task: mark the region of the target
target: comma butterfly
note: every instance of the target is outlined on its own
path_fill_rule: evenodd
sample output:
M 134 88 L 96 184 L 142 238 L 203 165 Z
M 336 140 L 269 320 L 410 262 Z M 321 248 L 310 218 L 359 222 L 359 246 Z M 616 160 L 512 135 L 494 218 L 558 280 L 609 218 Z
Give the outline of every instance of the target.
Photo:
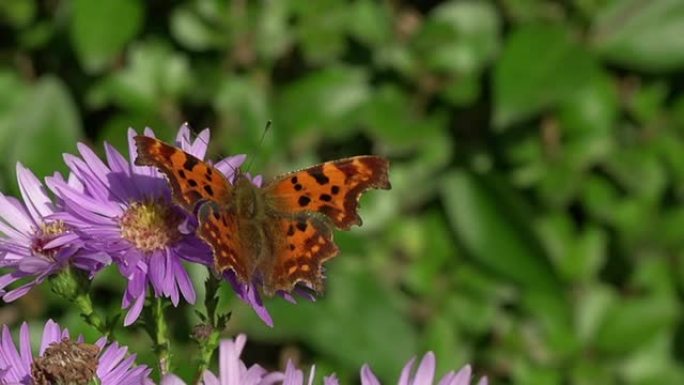
M 282 175 L 262 187 L 255 186 L 246 175 L 238 171 L 232 184 L 213 166 L 177 148 L 151 137 L 135 136 L 138 156 L 134 164 L 156 167 L 167 176 L 176 202 L 192 213 L 196 208 L 199 222 L 197 235 L 213 248 L 215 270 L 221 273 L 231 268 L 241 282 L 247 283 L 257 276 L 263 281 L 264 291 L 268 296 L 279 290 L 291 291 L 297 283 L 302 283 L 319 293 L 323 288 L 322 263 L 339 253 L 333 240 L 332 227 L 348 230 L 354 224 L 361 225 L 361 218 L 357 215 L 358 200 L 364 191 L 371 188 L 390 189 L 388 174 L 389 161 L 377 156 L 357 156 L 328 162 Z

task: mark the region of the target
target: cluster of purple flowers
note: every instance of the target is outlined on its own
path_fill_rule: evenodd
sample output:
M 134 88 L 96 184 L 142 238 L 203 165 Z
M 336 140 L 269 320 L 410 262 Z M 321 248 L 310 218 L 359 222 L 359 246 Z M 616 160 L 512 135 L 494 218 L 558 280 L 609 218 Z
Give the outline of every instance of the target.
M 21 164 L 17 164 L 17 175 L 22 201 L 0 194 L 0 232 L 6 236 L 0 239 L 0 266 L 10 272 L 0 277 L 0 294 L 6 302 L 15 300 L 46 279 L 68 266 L 85 271 L 91 278 L 103 268 L 113 262 L 128 283 L 121 306 L 128 311 L 123 323 L 130 326 L 139 316 L 148 294 L 169 299 L 176 306 L 182 297 L 189 303 L 195 303 L 196 293 L 183 262 L 191 262 L 211 266 L 213 262 L 210 248 L 194 235 L 196 220 L 174 204 L 169 186 L 162 174 L 152 167 L 135 166 L 134 161 L 137 154 L 133 138 L 138 134 L 132 129 L 128 129 L 129 159 L 107 143 L 104 147 L 106 162 L 100 159 L 91 148 L 81 143 L 77 145 L 79 155 L 65 154 L 64 159 L 70 171 L 67 178 L 57 173 L 47 178 L 45 184 L 54 196 L 54 201 L 36 176 Z M 178 132 L 175 145 L 200 159 L 204 159 L 211 134 L 207 128 L 193 140 L 188 125 L 183 125 Z M 256 282 L 246 285 L 239 283 L 227 272 L 225 278 L 231 283 L 239 297 L 251 305 L 262 319 L 271 327 L 272 321 L 259 296 Z M 243 154 L 221 160 L 214 165 L 230 180 L 245 158 Z M 154 137 L 152 130 L 146 128 L 144 135 Z M 261 184 L 261 177 L 254 177 L 254 184 Z M 17 281 L 21 283 L 18 287 L 8 288 Z
M 152 167 L 136 166 L 135 130 L 128 129 L 129 155 L 128 159 L 108 143 L 104 145 L 105 161 L 85 144 L 78 143 L 78 155 L 66 154 L 64 160 L 70 172 L 66 177 L 56 172 L 42 183 L 29 169 L 18 163 L 16 169 L 21 200 L 0 193 L 0 267 L 5 273 L 0 276 L 0 294 L 6 303 L 16 300 L 47 279 L 75 270 L 90 280 L 106 266 L 114 265 L 128 283 L 122 301 L 122 308 L 128 310 L 123 325 L 130 325 L 138 319 L 148 297 L 167 298 L 175 306 L 183 299 L 189 303 L 195 303 L 196 294 L 185 263 L 197 263 L 213 267 L 212 250 L 195 235 L 197 219 L 174 203 L 169 185 L 164 176 Z M 0 384 L 80 384 L 153 385 L 150 369 L 143 365 L 135 365 L 135 354 L 103 337 L 93 344 L 84 343 L 82 336 L 72 340 L 69 332 L 50 320 L 45 324 L 39 354 L 32 354 L 28 325 L 24 323 L 19 330 L 19 349 L 14 343 L 8 327 L 3 326 L 0 336 Z M 220 343 L 218 376 L 207 370 L 198 383 L 209 385 L 311 385 L 314 380 L 314 367 L 307 375 L 289 362 L 284 371 L 269 371 L 258 365 L 248 366 L 239 358 L 246 342 L 244 335 Z M 433 385 L 436 357 L 428 352 L 413 373 L 414 359 L 409 362 L 400 375 L 398 385 Z M 222 277 L 230 283 L 239 297 L 250 305 L 269 327 L 272 321 L 259 296 L 259 282 L 240 283 L 230 271 Z M 176 136 L 176 146 L 200 159 L 205 157 L 210 135 L 208 128 L 192 139 L 189 127 L 183 124 Z M 244 154 L 223 159 L 213 165 L 229 180 L 233 180 L 235 170 L 245 161 Z M 449 372 L 439 381 L 439 385 L 468 385 L 471 379 L 471 368 L 467 366 L 456 372 Z M 363 366 L 360 376 L 362 385 L 381 385 L 368 366 Z M 185 385 L 181 379 L 162 370 L 161 385 Z M 339 385 L 333 374 L 323 379 L 324 385 Z M 295 301 L 290 293 L 279 293 L 287 301 Z M 250 178 L 255 185 L 261 185 L 261 177 Z M 144 135 L 154 137 L 152 130 L 146 128 Z M 306 292 L 295 292 L 310 299 Z M 478 385 L 487 385 L 484 377 Z
M 82 336 L 72 341 L 68 331 L 50 320 L 45 324 L 38 354 L 34 355 L 31 351 L 29 326 L 25 323 L 20 328 L 19 349 L 14 343 L 8 328 L 4 326 L 0 335 L 0 384 L 91 384 L 93 380 L 102 385 L 153 385 L 150 375 L 151 370 L 144 365 L 134 365 L 136 355 L 127 353 L 127 348 L 102 338 L 93 344 L 84 343 Z M 222 340 L 219 351 L 219 367 L 218 376 L 209 370 L 205 371 L 199 383 L 205 385 L 313 385 L 315 376 L 315 366 L 306 374 L 289 362 L 284 371 L 269 371 L 257 364 L 248 367 L 241 359 L 241 354 L 246 342 L 246 335 L 239 335 L 234 339 Z M 422 359 L 417 369 L 413 371 L 415 359 L 410 359 L 399 376 L 398 385 L 434 385 L 436 360 L 434 354 L 429 352 Z M 438 385 L 467 385 L 471 384 L 472 370 L 467 364 L 457 372 L 450 371 L 439 380 Z M 364 365 L 360 374 L 361 385 L 381 385 L 368 365 Z M 160 381 L 160 385 L 186 385 L 183 380 L 172 374 L 167 374 Z M 340 385 L 334 374 L 323 378 L 323 385 Z M 488 381 L 484 376 L 477 385 L 487 385 Z

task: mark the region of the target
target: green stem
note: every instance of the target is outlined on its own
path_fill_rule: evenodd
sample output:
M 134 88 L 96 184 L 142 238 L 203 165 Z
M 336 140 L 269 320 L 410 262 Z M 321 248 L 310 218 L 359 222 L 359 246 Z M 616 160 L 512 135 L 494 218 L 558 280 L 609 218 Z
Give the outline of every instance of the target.
M 193 337 L 199 345 L 200 349 L 198 364 L 194 384 L 200 384 L 204 371 L 208 369 L 214 352 L 219 344 L 221 332 L 225 327 L 229 316 L 222 316 L 217 314 L 218 300 L 218 293 L 220 282 L 210 274 L 205 283 L 205 301 L 206 315 L 199 314 L 203 322 L 195 327 Z
M 85 274 L 79 270 L 72 269 L 71 266 L 66 266 L 60 273 L 50 279 L 53 291 L 64 298 L 74 303 L 79 309 L 85 321 L 105 336 L 109 336 L 111 331 L 107 324 L 94 309 L 93 303 L 90 294 L 90 281 Z
M 218 346 L 220 339 L 220 332 L 216 329 L 212 329 L 209 334 L 203 341 L 200 345 L 200 352 L 199 363 L 196 370 L 196 374 L 194 384 L 200 384 L 202 376 L 204 371 L 208 369 L 214 352 Z
M 84 293 L 80 293 L 74 298 L 74 302 L 79 308 L 82 316 L 87 323 L 99 331 L 103 336 L 108 337 L 110 336 L 111 332 L 105 321 L 101 318 L 99 314 L 94 311 L 94 309 L 90 294 L 88 292 Z
M 164 304 L 162 298 L 154 298 L 152 305 L 153 325 L 153 338 L 155 346 L 155 350 L 159 359 L 160 377 L 162 377 L 170 372 L 170 363 L 171 359 L 169 334 L 169 330 L 164 313 Z

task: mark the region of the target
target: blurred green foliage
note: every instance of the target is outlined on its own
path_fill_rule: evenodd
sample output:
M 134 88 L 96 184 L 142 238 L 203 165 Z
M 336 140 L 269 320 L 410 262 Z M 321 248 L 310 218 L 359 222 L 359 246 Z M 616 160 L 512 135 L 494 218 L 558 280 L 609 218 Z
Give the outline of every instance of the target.
M 251 339 L 245 358 L 275 367 L 286 355 L 352 382 L 360 365 L 367 360 L 385 381 L 394 381 L 402 364 L 413 355 L 434 349 L 441 372 L 468 362 L 499 384 L 684 384 L 684 326 L 681 311 L 684 277 L 684 3 L 680 0 L 624 0 L 376 1 L 368 0 L 270 1 L 7 0 L 0 2 L 0 141 L 3 192 L 16 193 L 13 167 L 18 160 L 42 175 L 65 170 L 60 154 L 74 151 L 77 139 L 101 148 L 102 139 L 125 149 L 125 128 L 150 126 L 168 140 L 182 122 L 213 129 L 212 151 L 215 156 L 246 152 L 255 159 L 253 170 L 268 176 L 327 159 L 363 153 L 379 153 L 391 158 L 393 191 L 368 193 L 362 200 L 363 227 L 335 235 L 343 253 L 328 265 L 328 291 L 318 302 L 292 305 L 278 298 L 268 302 L 277 326 L 268 330 L 242 303 L 232 300 L 223 305 L 234 310 L 231 333 L 247 331 Z M 91 333 L 75 315 L 45 289 L 0 310 L 0 318 L 9 322 L 52 317 Z M 96 291 L 102 309 L 118 309 L 122 280 L 112 271 L 97 280 Z M 183 358 L 193 349 L 186 337 L 195 316 L 187 305 L 173 327 L 180 340 L 176 353 Z M 149 341 L 137 330 L 120 330 L 119 338 L 150 362 Z M 269 118 L 274 126 L 261 145 L 258 141 Z

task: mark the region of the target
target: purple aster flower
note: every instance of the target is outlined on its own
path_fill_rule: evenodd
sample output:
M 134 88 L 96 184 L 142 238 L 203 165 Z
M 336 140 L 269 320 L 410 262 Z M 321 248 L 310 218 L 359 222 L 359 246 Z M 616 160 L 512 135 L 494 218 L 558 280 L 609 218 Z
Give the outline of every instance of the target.
M 422 359 L 415 373 L 412 374 L 415 358 L 411 359 L 405 366 L 402 371 L 399 379 L 396 385 L 433 385 L 434 383 L 436 360 L 433 352 L 428 352 Z M 438 383 L 440 385 L 470 385 L 472 372 L 470 365 L 466 365 L 457 372 L 451 371 L 444 375 Z M 382 385 L 372 372 L 368 365 L 363 365 L 361 372 L 361 381 L 362 385 Z M 488 381 L 486 377 L 482 377 L 477 385 L 487 385 Z
M 125 326 L 133 323 L 139 316 L 150 286 L 155 297 L 167 297 L 176 307 L 181 295 L 188 303 L 194 303 L 196 294 L 182 260 L 210 265 L 212 261 L 211 250 L 193 234 L 196 220 L 172 202 L 171 192 L 165 177 L 154 168 L 135 166 L 134 161 L 136 154 L 134 138 L 137 134 L 132 128 L 128 130 L 130 160 L 126 158 L 109 144 L 105 143 L 106 164 L 86 145 L 78 143 L 79 157 L 67 153 L 64 158 L 67 165 L 82 187 L 77 189 L 58 178 L 48 178 L 48 185 L 63 201 L 67 213 L 58 217 L 89 238 L 85 241 L 86 247 L 93 250 L 104 250 L 110 254 L 128 283 L 122 302 L 122 307 L 129 310 L 124 321 Z M 176 144 L 185 151 L 201 159 L 205 156 L 210 131 L 203 130 L 193 142 L 190 138 L 190 130 L 185 124 L 179 131 Z M 221 162 L 227 166 L 237 167 L 245 157 L 234 157 Z M 145 129 L 145 135 L 154 137 L 152 130 Z
M 114 343 L 108 344 L 105 338 L 101 338 L 94 344 L 85 344 L 81 336 L 75 340 L 70 339 L 68 330 L 62 328 L 55 322 L 48 320 L 44 327 L 39 354 L 34 356 L 31 350 L 29 327 L 27 323 L 23 323 L 20 329 L 19 348 L 14 344 L 8 327 L 4 324 L 0 336 L 0 384 L 21 384 L 25 385 L 55 383 L 86 384 L 96 382 L 102 385 L 135 385 L 150 384 L 149 374 L 151 370 L 144 365 L 134 366 L 135 354 L 127 355 L 127 348 Z
M 278 372 L 270 373 L 265 369 L 258 365 L 247 367 L 240 357 L 246 342 L 246 335 L 240 334 L 234 339 L 226 339 L 221 341 L 219 351 L 219 375 L 218 377 L 208 370 L 203 375 L 202 384 L 207 385 L 259 385 L 276 384 L 278 379 L 282 381 L 284 375 Z M 161 385 L 185 385 L 184 382 L 173 374 L 168 374 L 161 380 Z
M 246 337 L 243 333 L 234 339 L 226 339 L 221 342 L 219 356 L 219 377 L 209 371 L 205 371 L 202 381 L 202 385 L 314 385 L 315 373 L 315 366 L 311 368 L 308 374 L 297 368 L 289 361 L 284 372 L 269 372 L 258 365 L 248 366 L 239 358 L 246 343 Z M 436 365 L 434 353 L 428 352 L 421 361 L 416 371 L 412 374 L 415 358 L 411 359 L 404 368 L 397 383 L 399 385 L 433 385 Z M 466 365 L 457 372 L 451 371 L 444 375 L 437 384 L 442 385 L 470 385 L 472 373 L 470 365 Z M 372 372 L 368 365 L 363 365 L 360 376 L 362 385 L 382 385 Z M 161 385 L 186 385 L 181 379 L 172 374 L 168 374 L 161 380 Z M 323 385 L 339 385 L 339 381 L 334 374 L 323 378 Z M 486 377 L 482 377 L 477 385 L 487 385 L 488 381 Z
M 10 302 L 24 295 L 33 287 L 41 283 L 48 277 L 56 274 L 69 265 L 88 272 L 91 277 L 111 260 L 106 254 L 96 251 L 88 251 L 83 248 L 83 241 L 67 223 L 55 218 L 61 211 L 60 205 L 54 204 L 41 183 L 32 172 L 17 162 L 16 170 L 19 187 L 23 203 L 14 198 L 0 194 L 0 233 L 5 234 L 0 240 L 0 267 L 9 269 L 9 273 L 0 276 L 0 292 L 5 302 Z M 7 291 L 7 287 L 17 281 L 26 282 L 17 288 Z M 65 185 L 74 186 L 73 182 L 70 184 L 65 182 Z
M 219 352 L 219 377 L 209 371 L 205 371 L 202 380 L 202 385 L 303 385 L 304 376 L 303 372 L 295 368 L 289 361 L 285 372 L 270 372 L 256 364 L 249 367 L 242 361 L 240 357 L 246 342 L 246 337 L 243 333 L 234 338 L 221 341 Z M 172 374 L 168 374 L 161 380 L 161 385 L 186 385 L 181 379 Z M 333 377 L 335 376 L 325 377 L 324 385 L 338 385 L 338 381 Z M 309 376 L 308 385 L 313 383 L 315 368 L 312 367 Z

